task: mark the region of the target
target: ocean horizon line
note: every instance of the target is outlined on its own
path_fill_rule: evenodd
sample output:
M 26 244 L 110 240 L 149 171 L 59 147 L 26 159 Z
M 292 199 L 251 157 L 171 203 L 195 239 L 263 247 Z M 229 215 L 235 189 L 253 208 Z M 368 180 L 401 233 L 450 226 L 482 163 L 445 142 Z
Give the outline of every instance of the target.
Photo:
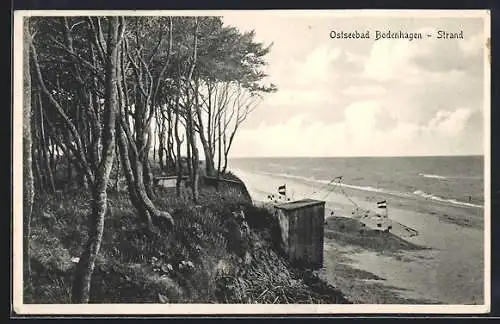
M 484 157 L 486 154 L 451 154 L 449 155 L 381 155 L 377 156 L 373 155 L 348 155 L 326 156 L 245 156 L 231 157 L 228 159 L 254 159 L 273 158 L 277 159 L 308 158 L 314 159 L 329 158 L 411 158 L 434 157 Z

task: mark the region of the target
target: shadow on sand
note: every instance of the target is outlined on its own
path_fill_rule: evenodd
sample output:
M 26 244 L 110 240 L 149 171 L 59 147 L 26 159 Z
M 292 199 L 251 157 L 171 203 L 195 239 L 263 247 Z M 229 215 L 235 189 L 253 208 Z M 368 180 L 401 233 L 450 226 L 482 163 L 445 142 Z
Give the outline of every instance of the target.
M 356 268 L 355 262 L 349 257 L 352 253 L 368 251 L 383 255 L 392 257 L 399 261 L 408 262 L 413 260 L 404 256 L 404 251 L 414 251 L 431 250 L 430 248 L 409 242 L 389 232 L 376 231 L 365 227 L 358 220 L 346 217 L 328 217 L 325 224 L 325 262 L 324 267 L 320 272 L 320 276 L 346 294 L 351 301 L 362 304 L 439 304 L 439 302 L 422 298 L 416 298 L 412 292 L 406 289 L 387 284 L 386 279 L 370 272 Z

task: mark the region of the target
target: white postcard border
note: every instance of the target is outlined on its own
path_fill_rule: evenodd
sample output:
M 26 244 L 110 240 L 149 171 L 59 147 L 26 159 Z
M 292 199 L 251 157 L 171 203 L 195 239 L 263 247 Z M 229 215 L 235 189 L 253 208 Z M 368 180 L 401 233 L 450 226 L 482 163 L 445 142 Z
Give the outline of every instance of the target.
M 168 314 L 173 315 L 250 314 L 320 314 L 327 315 L 356 313 L 361 314 L 473 314 L 490 312 L 491 303 L 491 238 L 490 167 L 491 145 L 490 140 L 491 78 L 489 56 L 490 50 L 484 50 L 484 178 L 484 199 L 485 203 L 484 232 L 484 305 L 408 305 L 362 304 L 336 305 L 324 304 L 251 305 L 239 304 L 23 304 L 23 284 L 22 280 L 23 246 L 22 234 L 23 218 L 22 142 L 23 68 L 23 18 L 27 16 L 114 16 L 118 15 L 133 16 L 169 15 L 176 16 L 216 16 L 234 12 L 249 14 L 262 14 L 261 10 L 106 10 L 19 10 L 14 12 L 13 45 L 13 141 L 12 145 L 13 159 L 13 213 L 12 217 L 13 233 L 13 267 L 12 271 L 13 303 L 13 311 L 19 315 L 35 314 L 40 315 L 103 315 L 107 314 L 124 315 Z M 491 38 L 490 17 L 490 10 L 357 10 L 266 10 L 267 14 L 286 15 L 311 15 L 343 17 L 377 16 L 392 17 L 438 17 L 483 18 L 485 39 Z

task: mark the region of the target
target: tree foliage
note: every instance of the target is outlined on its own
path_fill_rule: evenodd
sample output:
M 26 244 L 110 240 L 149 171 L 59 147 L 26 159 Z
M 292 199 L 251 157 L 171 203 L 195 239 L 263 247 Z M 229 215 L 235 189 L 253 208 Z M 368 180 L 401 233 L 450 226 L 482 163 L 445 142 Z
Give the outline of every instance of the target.
M 182 195 L 181 184 L 184 175 L 189 177 L 191 198 L 196 201 L 198 180 L 200 176 L 200 149 L 205 155 L 205 175 L 225 173 L 230 149 L 240 126 L 266 94 L 276 91 L 274 84 L 265 84 L 268 77 L 264 72 L 266 57 L 272 46 L 255 41 L 255 32 L 241 32 L 237 28 L 224 25 L 221 17 L 75 17 L 31 17 L 29 35 L 25 43 L 32 61 L 25 65 L 32 84 L 29 90 L 32 144 L 30 148 L 33 158 L 33 175 L 36 191 L 54 191 L 61 186 L 78 186 L 89 189 L 93 195 L 91 221 L 89 227 L 90 236 L 83 253 L 73 287 L 74 301 L 89 302 L 88 294 L 93 265 L 99 249 L 107 203 L 106 191 L 110 185 L 112 169 L 117 183 L 124 177 L 131 201 L 138 213 L 138 221 L 152 231 L 172 227 L 173 220 L 168 211 L 161 210 L 154 204 L 153 167 L 151 163 L 151 150 L 163 173 L 177 175 L 177 195 Z M 62 160 L 66 161 L 67 181 L 63 184 L 53 182 Z

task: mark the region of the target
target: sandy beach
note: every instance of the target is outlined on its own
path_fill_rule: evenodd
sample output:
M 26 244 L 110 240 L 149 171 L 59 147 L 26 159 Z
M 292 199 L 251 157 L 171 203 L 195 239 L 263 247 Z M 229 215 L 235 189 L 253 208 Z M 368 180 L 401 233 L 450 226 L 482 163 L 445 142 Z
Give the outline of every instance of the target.
M 251 173 L 236 169 L 234 171 L 245 183 L 254 201 L 269 201 L 268 195 L 273 193 L 277 195 L 277 187 L 286 183 L 289 197 L 293 200 L 308 198 L 318 199 L 326 202 L 325 248 L 324 267 L 319 273 L 322 277 L 340 290 L 355 303 L 372 304 L 376 303 L 447 304 L 483 304 L 484 277 L 484 254 L 483 209 L 478 207 L 458 206 L 447 203 L 351 189 L 337 190 L 330 192 L 321 190 L 323 186 L 314 187 L 311 183 L 272 175 Z M 385 248 L 380 246 L 361 244 L 337 238 L 350 234 L 338 232 L 338 221 L 346 217 L 352 219 L 352 211 L 355 206 L 375 210 L 377 199 L 387 199 L 389 218 L 417 231 L 418 235 L 405 237 L 388 234 L 385 240 L 403 240 L 416 248 Z M 354 229 L 351 235 L 356 235 L 358 230 Z

